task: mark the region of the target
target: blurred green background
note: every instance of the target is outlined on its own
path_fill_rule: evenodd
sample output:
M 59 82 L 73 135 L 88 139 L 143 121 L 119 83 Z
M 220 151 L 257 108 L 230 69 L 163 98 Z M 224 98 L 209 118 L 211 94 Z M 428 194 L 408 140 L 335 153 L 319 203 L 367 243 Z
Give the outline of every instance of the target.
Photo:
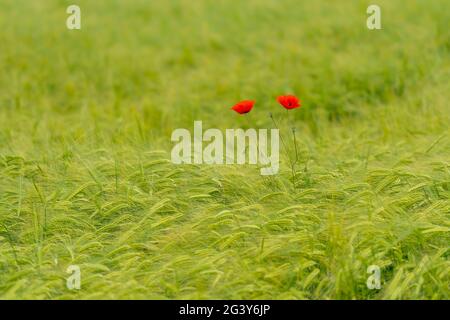
M 413 1 L 375 1 L 382 9 L 382 30 L 366 29 L 366 7 L 374 1 L 224 0 L 106 1 L 0 0 L 0 270 L 0 297 L 8 299 L 88 298 L 184 298 L 347 299 L 448 298 L 449 192 L 450 5 L 447 0 Z M 303 107 L 292 112 L 298 131 L 302 158 L 297 169 L 298 185 L 293 187 L 285 154 L 280 175 L 263 179 L 255 167 L 176 166 L 169 163 L 171 130 L 182 127 L 191 128 L 194 120 L 202 120 L 205 128 L 273 127 L 267 113 L 272 112 L 285 128 L 285 114 L 275 100 L 279 94 L 294 93 L 303 101 Z M 65 287 L 66 267 L 71 264 L 82 266 L 82 290 L 72 292 Z M 381 265 L 383 281 L 382 290 L 366 289 L 367 266 L 372 264 Z M 67 7 L 74 3 L 81 7 L 81 30 L 66 29 Z M 255 99 L 256 107 L 244 118 L 228 109 L 242 99 Z

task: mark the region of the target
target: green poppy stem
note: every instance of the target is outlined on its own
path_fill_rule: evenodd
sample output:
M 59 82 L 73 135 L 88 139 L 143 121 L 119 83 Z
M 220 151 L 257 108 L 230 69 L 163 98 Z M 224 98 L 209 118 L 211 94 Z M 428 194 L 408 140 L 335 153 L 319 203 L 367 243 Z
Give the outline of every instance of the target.
M 294 173 L 296 174 L 295 167 L 299 160 L 298 150 L 296 136 L 296 129 L 292 120 L 289 115 L 289 111 L 290 110 L 286 109 L 287 112 L 288 122 L 290 122 L 292 135 L 293 135 L 293 141 L 295 153 L 295 160 L 294 160 L 292 165 Z M 296 187 L 295 185 L 293 186 Z M 295 181 L 293 182 L 295 183 Z
M 292 161 L 286 144 L 283 137 L 282 133 L 280 132 L 280 139 L 287 155 L 291 167 L 292 179 L 294 188 L 296 188 L 295 173 L 295 169 L 293 161 Z M 269 116 L 274 124 L 276 129 L 280 130 L 278 125 L 275 120 L 272 114 L 273 113 L 269 113 Z
M 296 129 L 292 120 L 289 116 L 289 111 L 290 110 L 286 109 L 288 114 L 288 121 L 290 122 L 292 135 L 293 135 L 293 139 L 295 152 L 295 160 L 294 164 L 296 164 L 299 160 L 298 150 L 296 136 Z

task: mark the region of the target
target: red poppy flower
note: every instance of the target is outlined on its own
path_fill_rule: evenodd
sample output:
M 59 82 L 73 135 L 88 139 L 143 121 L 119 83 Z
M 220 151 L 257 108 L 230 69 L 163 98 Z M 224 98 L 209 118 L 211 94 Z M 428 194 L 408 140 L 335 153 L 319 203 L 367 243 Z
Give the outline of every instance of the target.
M 255 103 L 255 101 L 249 100 L 244 100 L 234 105 L 231 109 L 235 111 L 240 114 L 244 114 L 250 112 L 252 109 Z
M 279 96 L 277 99 L 278 102 L 285 108 L 289 110 L 290 109 L 292 109 L 297 108 L 301 106 L 301 103 L 297 97 L 293 95 L 287 95 L 285 96 Z

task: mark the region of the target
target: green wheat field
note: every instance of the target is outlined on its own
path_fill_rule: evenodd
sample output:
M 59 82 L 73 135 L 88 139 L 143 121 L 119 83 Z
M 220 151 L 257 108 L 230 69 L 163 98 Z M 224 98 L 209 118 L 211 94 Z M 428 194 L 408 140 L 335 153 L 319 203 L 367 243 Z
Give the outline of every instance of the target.
M 448 299 L 450 278 L 450 3 L 446 0 L 409 1 L 191 0 L 95 0 L 0 0 L 0 299 Z M 288 147 L 280 150 L 280 173 L 261 177 L 258 165 L 176 165 L 171 162 L 171 132 L 180 127 L 192 131 L 194 120 L 203 120 L 203 128 L 274 128 L 269 113 L 279 122 Z M 277 95 L 292 93 L 300 98 L 303 106 L 289 113 L 296 128 L 300 159 L 293 180 L 288 158 L 292 148 L 285 111 L 276 101 Z M 366 8 L 374 2 L 381 7 L 382 30 L 368 30 Z M 81 30 L 66 29 L 66 8 L 73 3 L 81 6 Z M 71 291 L 66 284 L 70 265 L 80 266 L 82 288 Z M 253 111 L 243 117 L 229 109 L 243 99 L 257 100 Z M 369 289 L 366 284 L 371 264 L 380 267 L 381 289 Z

